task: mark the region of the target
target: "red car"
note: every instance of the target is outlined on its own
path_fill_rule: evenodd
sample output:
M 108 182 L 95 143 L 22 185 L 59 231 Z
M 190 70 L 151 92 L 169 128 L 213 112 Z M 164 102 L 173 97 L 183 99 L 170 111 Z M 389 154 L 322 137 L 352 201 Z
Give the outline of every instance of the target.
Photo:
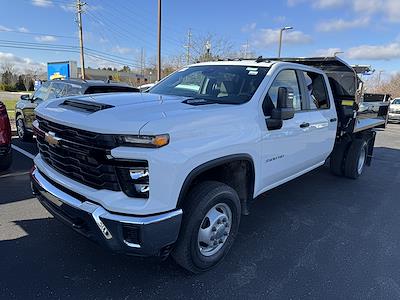
M 5 105 L 0 101 L 0 171 L 5 170 L 9 168 L 12 162 L 11 139 L 11 128 L 10 123 Z

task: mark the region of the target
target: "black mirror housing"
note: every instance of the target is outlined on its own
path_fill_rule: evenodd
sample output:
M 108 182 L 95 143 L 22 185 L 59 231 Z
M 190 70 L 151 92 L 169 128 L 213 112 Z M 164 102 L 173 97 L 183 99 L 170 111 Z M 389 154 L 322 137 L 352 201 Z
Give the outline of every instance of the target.
M 278 92 L 277 107 L 272 110 L 271 117 L 268 119 L 266 119 L 267 128 L 270 130 L 274 130 L 282 128 L 283 124 L 283 120 L 288 120 L 293 118 L 295 113 L 293 106 L 294 93 L 292 89 L 287 87 L 279 87 Z
M 30 95 L 28 94 L 24 94 L 20 96 L 20 99 L 23 100 L 31 100 Z
M 280 87 L 278 90 L 277 109 L 279 112 L 279 118 L 282 120 L 287 120 L 293 118 L 295 112 L 293 106 L 294 94 L 293 89 L 286 87 Z

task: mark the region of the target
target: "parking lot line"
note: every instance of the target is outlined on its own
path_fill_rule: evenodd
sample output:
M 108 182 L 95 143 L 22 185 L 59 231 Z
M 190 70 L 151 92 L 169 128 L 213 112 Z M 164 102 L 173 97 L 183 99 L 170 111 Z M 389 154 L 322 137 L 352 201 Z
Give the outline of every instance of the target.
M 26 172 L 12 173 L 8 174 L 0 175 L 0 179 L 12 177 L 22 176 L 30 174 L 30 172 L 28 171 Z
M 35 157 L 36 156 L 24 150 L 17 146 L 13 145 L 11 145 L 12 149 L 13 149 L 24 155 L 33 160 Z

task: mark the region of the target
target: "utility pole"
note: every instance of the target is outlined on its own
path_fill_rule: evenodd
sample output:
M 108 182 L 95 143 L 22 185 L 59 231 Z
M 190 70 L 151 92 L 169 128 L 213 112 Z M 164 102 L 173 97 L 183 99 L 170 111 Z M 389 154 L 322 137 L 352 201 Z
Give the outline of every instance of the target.
M 186 46 L 184 47 L 187 48 L 186 59 L 187 65 L 191 64 L 190 63 L 191 58 L 190 54 L 190 50 L 192 46 L 191 43 L 192 33 L 190 28 L 188 31 L 188 42 Z
M 79 32 L 80 50 L 81 70 L 81 75 L 82 79 L 85 79 L 85 68 L 84 55 L 83 38 L 82 19 L 82 15 L 81 17 L 82 11 L 82 7 L 87 4 L 86 3 L 82 3 L 81 0 L 77 0 L 76 6 L 77 10 L 77 17 Z
M 142 46 L 141 51 L 140 61 L 141 63 L 140 62 L 141 73 L 142 78 L 144 74 L 144 50 Z
M 161 28 L 162 14 L 162 9 L 161 4 L 162 6 L 162 1 L 160 0 L 158 0 L 158 54 L 157 73 L 157 79 L 158 81 L 161 80 L 162 75 L 161 58 Z

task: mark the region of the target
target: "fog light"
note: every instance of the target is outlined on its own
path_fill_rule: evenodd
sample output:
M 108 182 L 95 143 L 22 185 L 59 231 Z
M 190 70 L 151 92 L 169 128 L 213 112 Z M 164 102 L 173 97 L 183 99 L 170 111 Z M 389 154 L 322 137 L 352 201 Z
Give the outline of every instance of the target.
M 125 167 L 117 167 L 117 172 L 121 188 L 125 194 L 126 194 L 130 197 L 139 198 L 149 198 L 149 173 L 148 166 L 147 162 L 140 162 L 137 166 Z

